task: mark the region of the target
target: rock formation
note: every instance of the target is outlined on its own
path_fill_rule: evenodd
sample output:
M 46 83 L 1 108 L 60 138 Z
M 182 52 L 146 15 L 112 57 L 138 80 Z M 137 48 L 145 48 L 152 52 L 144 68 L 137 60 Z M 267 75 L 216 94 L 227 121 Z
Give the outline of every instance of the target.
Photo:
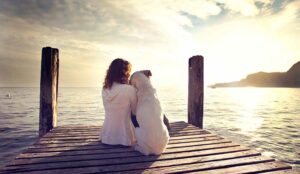
M 246 78 L 239 81 L 232 82 L 226 83 L 219 83 L 209 86 L 212 87 L 246 87 L 250 86 L 257 87 L 300 87 L 300 61 L 295 64 L 286 72 L 274 72 L 270 73 L 264 72 L 260 72 L 248 75 Z

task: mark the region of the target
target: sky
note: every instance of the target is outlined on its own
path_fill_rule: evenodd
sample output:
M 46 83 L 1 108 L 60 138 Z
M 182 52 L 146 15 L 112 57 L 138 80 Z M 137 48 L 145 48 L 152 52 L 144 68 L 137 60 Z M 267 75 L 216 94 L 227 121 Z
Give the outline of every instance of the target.
M 41 49 L 46 46 L 58 48 L 60 52 L 60 74 L 59 85 L 63 87 L 102 87 L 103 80 L 107 69 L 111 61 L 116 58 L 123 58 L 131 62 L 133 71 L 149 69 L 153 72 L 152 81 L 155 85 L 165 87 L 187 87 L 188 71 L 188 59 L 194 55 L 202 55 L 204 59 L 204 79 L 206 85 L 221 82 L 226 82 L 238 80 L 258 71 L 273 72 L 280 72 L 287 71 L 292 65 L 300 60 L 300 0 L 92 0 L 86 1 L 74 0 L 0 0 L 0 87 L 38 87 L 40 78 Z

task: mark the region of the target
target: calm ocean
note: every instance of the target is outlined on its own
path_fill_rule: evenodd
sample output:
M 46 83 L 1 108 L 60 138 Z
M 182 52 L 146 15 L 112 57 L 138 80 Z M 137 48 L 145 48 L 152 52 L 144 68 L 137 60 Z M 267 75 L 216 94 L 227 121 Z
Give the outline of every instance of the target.
M 205 88 L 204 123 L 204 127 L 212 132 L 228 138 L 234 141 L 254 148 L 261 152 L 265 155 L 273 157 L 300 168 L 300 89 L 294 88 L 217 88 L 215 89 Z M 38 133 L 39 99 L 39 88 L 0 88 L 0 167 L 8 163 L 21 151 L 36 141 Z M 73 124 L 80 124 L 101 125 L 104 116 L 100 88 L 59 88 L 59 104 L 58 125 Z M 179 120 L 187 121 L 187 92 L 183 90 L 166 88 L 158 89 L 158 95 L 165 112 L 169 119 L 174 121 Z

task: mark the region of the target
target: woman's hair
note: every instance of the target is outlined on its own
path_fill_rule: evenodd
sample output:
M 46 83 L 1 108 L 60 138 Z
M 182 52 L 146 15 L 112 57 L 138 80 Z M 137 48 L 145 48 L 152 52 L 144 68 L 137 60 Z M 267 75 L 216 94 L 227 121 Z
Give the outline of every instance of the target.
M 103 88 L 110 89 L 112 86 L 114 81 L 122 84 L 128 84 L 128 80 L 130 75 L 131 68 L 131 64 L 127 61 L 123 59 L 119 58 L 118 58 L 114 60 L 113 60 L 110 65 L 107 71 L 104 83 L 103 84 Z

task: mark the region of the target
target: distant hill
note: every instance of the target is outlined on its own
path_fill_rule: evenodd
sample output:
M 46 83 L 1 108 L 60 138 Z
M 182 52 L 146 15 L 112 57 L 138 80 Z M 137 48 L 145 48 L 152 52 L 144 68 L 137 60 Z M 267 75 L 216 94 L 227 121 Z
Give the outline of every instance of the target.
M 259 72 L 252 74 L 248 75 L 246 78 L 239 81 L 237 81 L 226 83 L 219 83 L 209 86 L 212 87 L 246 87 L 250 86 L 257 87 L 300 87 L 300 61 L 295 64 L 286 72 L 274 72 L 270 73 L 264 72 Z

